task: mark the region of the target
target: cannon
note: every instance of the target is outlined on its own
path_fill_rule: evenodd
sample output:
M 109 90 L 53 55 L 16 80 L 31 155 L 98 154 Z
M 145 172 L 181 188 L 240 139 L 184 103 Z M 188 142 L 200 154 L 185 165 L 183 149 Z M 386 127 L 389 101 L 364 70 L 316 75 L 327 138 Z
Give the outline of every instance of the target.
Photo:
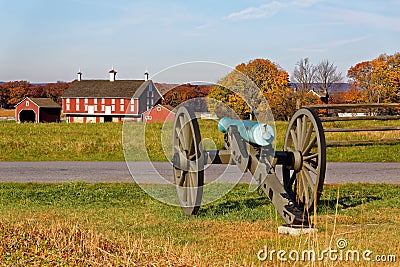
M 315 111 L 309 108 L 299 109 L 290 120 L 287 130 L 282 151 L 275 151 L 271 144 L 275 136 L 274 130 L 270 125 L 252 121 L 233 120 L 228 118 L 221 119 L 218 126 L 219 130 L 224 133 L 224 150 L 203 150 L 201 146 L 201 136 L 198 123 L 193 111 L 189 107 L 181 106 L 177 111 L 174 123 L 172 137 L 172 161 L 174 177 L 179 201 L 185 215 L 194 215 L 198 213 L 202 200 L 204 180 L 204 166 L 208 164 L 236 164 L 242 173 L 249 171 L 257 183 L 258 189 L 266 194 L 287 225 L 296 226 L 311 226 L 309 215 L 314 212 L 323 189 L 326 167 L 326 146 L 325 137 L 322 125 Z M 277 165 L 282 165 L 282 175 L 280 180 L 276 173 Z

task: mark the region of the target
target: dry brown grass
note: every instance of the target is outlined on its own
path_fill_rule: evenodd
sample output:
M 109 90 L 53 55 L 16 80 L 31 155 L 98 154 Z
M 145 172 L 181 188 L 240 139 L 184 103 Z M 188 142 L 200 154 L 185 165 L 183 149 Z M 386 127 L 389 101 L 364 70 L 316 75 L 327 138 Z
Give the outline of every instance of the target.
M 183 217 L 180 208 L 166 205 L 152 199 L 133 184 L 95 184 L 73 183 L 69 184 L 0 184 L 0 266 L 380 266 L 376 262 L 315 261 L 280 262 L 275 255 L 273 260 L 259 261 L 256 254 L 266 246 L 270 250 L 301 251 L 313 249 L 318 254 L 327 248 L 336 249 L 338 240 L 344 238 L 348 243 L 348 249 L 362 251 L 368 249 L 375 255 L 393 255 L 400 256 L 400 201 L 399 195 L 400 186 L 378 185 L 346 185 L 325 187 L 316 221 L 317 233 L 299 236 L 278 235 L 277 229 L 283 222 L 265 196 L 259 196 L 255 193 L 248 193 L 248 185 L 240 184 L 230 193 L 216 202 L 203 207 L 197 217 Z M 395 263 L 385 263 L 385 266 L 398 266 L 399 257 Z
M 0 233 L 1 237 L 0 244 L 0 264 L 7 266 L 13 265 L 18 266 L 101 266 L 194 266 L 200 264 L 200 259 L 195 257 L 188 246 L 184 246 L 179 249 L 167 238 L 163 240 L 126 237 L 122 240 L 111 240 L 100 233 L 74 222 L 55 220 L 44 224 L 36 219 L 31 218 L 13 224 L 7 223 L 0 223 Z
M 0 109 L 0 117 L 14 117 L 15 115 L 15 110 Z
M 299 251 L 307 249 L 312 249 L 319 253 L 328 247 L 336 248 L 336 240 L 343 237 L 347 240 L 352 249 L 369 249 L 376 253 L 387 253 L 387 240 L 382 237 L 382 231 L 376 231 L 379 227 L 375 224 L 354 224 L 354 218 L 335 215 L 328 215 L 317 218 L 321 227 L 325 224 L 328 228 L 315 234 L 305 235 L 296 237 L 280 235 L 276 232 L 277 223 L 273 221 L 239 222 L 198 221 L 181 224 L 178 228 L 194 235 L 196 239 L 177 243 L 176 238 L 167 236 L 161 238 L 129 235 L 129 232 L 119 233 L 113 238 L 86 225 L 72 220 L 68 220 L 46 216 L 46 221 L 35 218 L 27 218 L 14 223 L 4 222 L 0 224 L 0 253 L 3 257 L 0 262 L 7 266 L 11 263 L 15 266 L 126 266 L 386 266 L 396 266 L 396 265 L 361 262 L 338 262 L 326 260 L 322 262 L 281 262 L 277 260 L 261 262 L 256 259 L 256 253 L 266 245 L 270 249 L 289 251 L 295 249 Z

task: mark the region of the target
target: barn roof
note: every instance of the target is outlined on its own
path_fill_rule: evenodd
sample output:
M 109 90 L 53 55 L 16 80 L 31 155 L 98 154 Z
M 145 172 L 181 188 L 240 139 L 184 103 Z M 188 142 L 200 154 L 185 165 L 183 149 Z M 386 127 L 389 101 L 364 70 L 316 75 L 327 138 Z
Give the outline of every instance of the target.
M 38 106 L 40 107 L 47 108 L 60 108 L 62 107 L 51 99 L 49 98 L 38 98 L 28 97 L 28 99 L 29 99 Z M 24 101 L 25 99 L 24 100 L 20 102 L 20 103 Z M 18 102 L 17 106 L 19 104 Z
M 68 98 L 72 97 L 83 98 L 93 97 L 100 98 L 137 98 L 149 84 L 152 81 L 136 80 L 118 80 L 111 82 L 108 80 L 88 80 L 76 81 L 76 79 L 66 91 L 63 96 L 63 98 Z

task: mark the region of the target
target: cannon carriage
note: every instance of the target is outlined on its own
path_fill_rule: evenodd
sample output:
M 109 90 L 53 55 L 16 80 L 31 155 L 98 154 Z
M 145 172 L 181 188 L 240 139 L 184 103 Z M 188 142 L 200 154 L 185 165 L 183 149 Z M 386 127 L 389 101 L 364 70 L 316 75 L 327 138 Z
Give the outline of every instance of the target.
M 271 144 L 275 136 L 274 130 L 270 125 L 252 121 L 243 121 L 224 118 L 219 121 L 219 130 L 224 133 L 224 150 L 203 150 L 200 129 L 193 111 L 189 107 L 181 106 L 177 111 L 175 118 L 172 137 L 172 158 L 174 177 L 179 201 L 185 215 L 193 215 L 197 213 L 201 205 L 204 182 L 204 167 L 208 164 L 235 164 L 244 173 L 249 171 L 257 183 L 258 188 L 266 194 L 286 223 L 293 226 L 310 226 L 309 214 L 316 211 L 316 206 L 323 189 L 326 166 L 326 149 L 325 138 L 322 125 L 317 115 L 312 109 L 306 108 L 298 110 L 289 122 L 282 151 L 275 151 Z M 275 171 L 277 165 L 282 165 L 282 179 L 278 177 Z

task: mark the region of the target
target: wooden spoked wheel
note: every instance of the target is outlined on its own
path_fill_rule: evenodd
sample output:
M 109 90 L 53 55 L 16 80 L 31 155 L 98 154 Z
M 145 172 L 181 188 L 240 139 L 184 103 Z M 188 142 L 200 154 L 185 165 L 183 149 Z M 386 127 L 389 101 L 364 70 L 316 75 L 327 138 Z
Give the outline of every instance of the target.
M 173 168 L 175 183 L 179 201 L 185 215 L 193 215 L 197 213 L 200 207 L 203 193 L 204 175 L 204 164 L 201 155 L 201 137 L 198 123 L 193 111 L 186 107 L 182 106 L 177 111 L 175 118 L 172 140 Z
M 307 213 L 316 210 L 316 206 L 322 192 L 325 177 L 326 165 L 326 143 L 322 125 L 317 115 L 313 109 L 305 108 L 297 111 L 291 120 L 288 127 L 284 143 L 284 151 L 288 152 L 292 152 L 293 158 L 291 166 L 283 166 L 283 181 L 285 190 L 300 209 Z

